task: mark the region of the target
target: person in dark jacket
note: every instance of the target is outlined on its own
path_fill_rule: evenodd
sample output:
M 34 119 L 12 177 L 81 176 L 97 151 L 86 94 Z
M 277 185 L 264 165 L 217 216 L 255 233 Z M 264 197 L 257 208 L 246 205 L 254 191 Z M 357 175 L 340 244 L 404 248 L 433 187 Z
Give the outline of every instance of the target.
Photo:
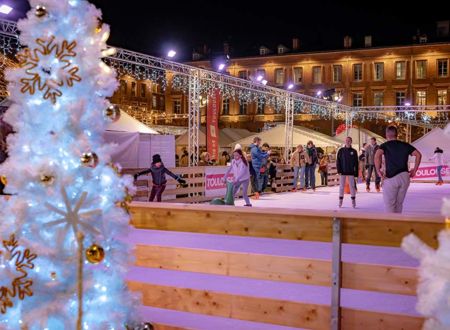
M 151 173 L 152 177 L 152 184 L 153 184 L 151 192 L 149 199 L 150 202 L 154 202 L 155 195 L 157 199 L 157 202 L 161 202 L 162 195 L 166 187 L 167 180 L 166 178 L 166 174 L 177 180 L 180 184 L 185 185 L 186 181 L 173 173 L 165 167 L 159 154 L 155 154 L 152 158 L 152 163 L 150 168 L 141 172 L 134 174 L 134 180 L 136 181 L 139 176 L 149 173 Z
M 314 145 L 313 141 L 308 141 L 307 145 L 306 150 L 308 157 L 308 162 L 306 163 L 305 176 L 305 185 L 308 189 L 309 186 L 314 192 L 315 190 L 315 168 L 319 161 L 316 147 Z
M 358 177 L 358 161 L 359 163 L 357 152 L 352 146 L 352 140 L 351 136 L 346 138 L 345 146 L 338 151 L 336 164 L 337 166 L 337 172 L 340 176 L 339 203 L 339 207 L 342 207 L 344 194 L 344 188 L 347 179 L 349 186 L 351 195 L 352 205 L 354 209 L 356 206 L 356 196 L 355 181 L 355 177 Z

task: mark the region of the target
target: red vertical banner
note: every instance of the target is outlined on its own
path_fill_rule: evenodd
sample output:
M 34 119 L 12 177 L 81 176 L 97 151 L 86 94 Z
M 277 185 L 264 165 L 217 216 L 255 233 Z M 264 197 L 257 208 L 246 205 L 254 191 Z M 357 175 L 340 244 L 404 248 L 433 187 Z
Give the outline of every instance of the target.
M 219 113 L 220 95 L 219 90 L 216 90 L 208 96 L 207 111 L 207 119 L 206 117 L 207 130 L 206 128 L 207 134 L 206 138 L 207 151 L 210 155 L 212 160 L 219 161 L 219 130 L 218 125 L 219 117 Z

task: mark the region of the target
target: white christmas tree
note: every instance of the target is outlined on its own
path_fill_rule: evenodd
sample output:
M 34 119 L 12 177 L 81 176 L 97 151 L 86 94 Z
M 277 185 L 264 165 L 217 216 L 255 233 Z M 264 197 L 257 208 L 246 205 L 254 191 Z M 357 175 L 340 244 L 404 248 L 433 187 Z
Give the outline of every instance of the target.
M 450 199 L 444 197 L 441 213 L 447 218 L 446 225 L 449 228 L 444 230 L 439 233 L 438 237 L 439 247 L 435 250 L 425 244 L 414 234 L 410 234 L 403 239 L 402 248 L 410 255 L 420 261 L 420 265 L 418 270 L 419 276 L 419 282 L 417 291 L 418 299 L 416 309 L 423 315 L 428 318 L 425 323 L 423 329 L 428 330 L 450 330 L 450 227 Z M 445 133 L 450 136 L 450 129 L 446 129 Z
M 27 47 L 17 57 L 20 67 L 7 73 L 12 104 L 4 118 L 13 126 L 16 133 L 8 137 L 9 158 L 0 170 L 8 179 L 7 192 L 15 194 L 10 200 L 1 202 L 0 239 L 0 329 L 123 329 L 134 313 L 138 299 L 128 291 L 124 278 L 131 260 L 132 252 L 127 244 L 119 239 L 126 234 L 129 224 L 129 215 L 119 204 L 133 188 L 132 177 L 120 177 L 109 163 L 111 146 L 103 143 L 102 134 L 108 121 L 117 119 L 120 113 L 106 98 L 112 95 L 117 86 L 115 72 L 103 63 L 101 58 L 111 54 L 106 45 L 110 28 L 100 22 L 101 12 L 85 0 L 30 0 L 31 9 L 26 18 L 18 22 L 21 44 Z

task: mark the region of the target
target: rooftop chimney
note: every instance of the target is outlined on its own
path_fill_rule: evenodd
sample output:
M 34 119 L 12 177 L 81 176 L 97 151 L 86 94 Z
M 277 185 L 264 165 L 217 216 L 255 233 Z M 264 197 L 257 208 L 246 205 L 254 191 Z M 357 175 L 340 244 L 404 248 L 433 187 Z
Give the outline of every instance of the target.
M 292 41 L 292 47 L 293 51 L 295 51 L 299 50 L 300 46 L 300 42 L 299 38 L 293 38 Z
M 440 38 L 445 38 L 449 36 L 450 28 L 450 21 L 448 20 L 446 21 L 440 21 L 436 22 L 437 30 L 437 37 Z
M 370 35 L 366 36 L 365 36 L 364 40 L 365 44 L 365 47 L 368 48 L 368 47 L 372 47 L 372 36 Z
M 230 46 L 228 42 L 225 42 L 223 45 L 224 51 L 224 55 L 230 55 Z
M 347 35 L 347 36 L 344 37 L 344 48 L 351 48 L 352 46 L 352 39 L 351 37 Z

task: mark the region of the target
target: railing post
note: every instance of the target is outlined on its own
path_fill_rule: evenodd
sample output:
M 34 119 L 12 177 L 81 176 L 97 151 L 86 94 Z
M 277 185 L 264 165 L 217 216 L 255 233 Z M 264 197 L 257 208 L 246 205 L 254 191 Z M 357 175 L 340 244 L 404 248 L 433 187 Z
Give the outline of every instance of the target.
M 341 313 L 340 302 L 341 278 L 341 252 L 342 248 L 341 235 L 341 219 L 334 217 L 332 225 L 332 282 L 331 305 L 331 330 L 339 330 L 340 328 Z

